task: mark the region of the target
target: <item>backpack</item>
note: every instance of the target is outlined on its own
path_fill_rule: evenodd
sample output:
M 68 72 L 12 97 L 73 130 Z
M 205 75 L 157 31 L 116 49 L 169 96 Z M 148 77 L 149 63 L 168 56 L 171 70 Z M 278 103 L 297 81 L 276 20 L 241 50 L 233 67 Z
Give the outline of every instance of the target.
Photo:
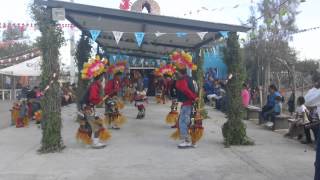
M 193 93 L 197 94 L 197 90 L 195 86 L 196 82 L 195 84 L 194 81 L 192 78 L 188 77 L 187 78 L 188 87 Z M 188 97 L 185 95 L 184 94 L 184 93 L 179 91 L 178 89 L 176 92 L 176 95 L 179 102 L 182 102 L 187 101 Z
M 81 99 L 80 100 L 79 104 L 80 103 L 81 110 L 82 109 L 84 105 L 89 105 L 90 103 L 89 99 L 90 93 L 91 84 L 86 90 Z

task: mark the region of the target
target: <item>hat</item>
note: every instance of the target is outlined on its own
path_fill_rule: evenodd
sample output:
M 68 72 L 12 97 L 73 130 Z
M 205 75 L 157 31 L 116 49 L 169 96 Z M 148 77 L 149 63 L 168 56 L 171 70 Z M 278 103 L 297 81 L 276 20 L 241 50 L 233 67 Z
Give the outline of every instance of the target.
M 197 67 L 192 61 L 192 55 L 183 51 L 174 51 L 170 56 L 171 59 L 174 65 L 179 69 L 184 69 L 188 68 L 194 70 L 198 69 L 197 68 Z
M 107 73 L 110 74 L 117 75 L 115 74 L 121 73 L 121 74 L 125 71 L 126 67 L 126 61 L 120 61 L 115 64 L 111 65 L 110 65 L 108 69 L 107 68 Z
M 108 62 L 108 60 L 106 59 L 102 59 L 101 61 L 99 56 L 97 56 L 94 58 L 89 59 L 87 63 L 84 63 L 83 68 L 83 70 L 81 72 L 81 78 L 84 79 L 91 79 L 96 77 L 102 74 L 106 71 L 105 66 Z
M 166 65 L 162 67 L 160 67 L 159 72 L 164 75 L 172 76 L 176 71 L 175 67 L 171 64 L 167 64 L 169 65 Z

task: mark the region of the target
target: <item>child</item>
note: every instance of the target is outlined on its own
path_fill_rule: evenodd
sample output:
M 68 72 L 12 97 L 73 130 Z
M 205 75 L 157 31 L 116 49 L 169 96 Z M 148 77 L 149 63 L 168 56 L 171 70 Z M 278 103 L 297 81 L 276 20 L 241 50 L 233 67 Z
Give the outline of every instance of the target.
M 137 119 L 143 119 L 145 116 L 145 103 L 147 99 L 146 94 L 146 92 L 144 88 L 140 85 L 141 86 L 137 88 L 135 95 L 135 105 L 138 109 L 139 113 L 138 111 Z
M 304 104 L 305 104 L 305 100 L 303 96 L 301 96 L 297 99 L 297 103 L 298 107 L 296 109 L 296 115 L 295 120 L 290 126 L 289 131 L 286 135 L 285 133 L 285 137 L 293 137 L 298 136 L 298 139 L 301 139 L 302 137 L 303 132 L 304 134 L 304 129 L 302 125 L 306 123 L 309 123 L 308 116 L 309 112 L 307 108 Z
M 267 121 L 266 126 L 271 127 L 274 125 L 275 117 L 281 114 L 282 110 L 282 97 L 280 96 L 276 96 L 275 99 L 275 104 L 273 108 L 267 116 L 267 120 L 271 119 L 272 120 L 268 122 Z

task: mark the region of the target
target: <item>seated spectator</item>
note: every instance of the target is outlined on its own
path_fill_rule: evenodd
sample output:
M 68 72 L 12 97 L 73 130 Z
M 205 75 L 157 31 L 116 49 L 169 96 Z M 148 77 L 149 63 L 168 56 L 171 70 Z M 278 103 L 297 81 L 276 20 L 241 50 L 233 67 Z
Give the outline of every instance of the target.
M 214 93 L 214 89 L 213 84 L 211 80 L 206 80 L 204 84 L 204 92 L 205 98 L 204 98 L 206 102 L 210 102 L 211 104 L 210 98 L 209 100 L 209 95 L 215 94 Z
M 266 114 L 266 118 L 268 122 L 267 121 L 266 126 L 272 127 L 273 126 L 275 121 L 275 117 L 281 114 L 282 110 L 282 97 L 280 96 L 276 96 L 275 100 L 275 104 L 272 110 L 271 110 Z
M 308 119 L 309 112 L 306 106 L 305 105 L 305 100 L 303 96 L 300 96 L 297 100 L 297 104 L 298 106 L 296 110 L 296 114 L 295 121 L 290 124 L 289 131 L 286 135 L 285 133 L 285 137 L 294 137 L 298 136 L 298 139 L 301 139 L 304 133 L 304 130 L 303 125 L 310 122 Z
M 275 85 L 270 85 L 269 88 L 269 94 L 267 98 L 267 102 L 265 106 L 262 107 L 262 112 L 261 110 L 260 118 L 264 121 L 268 121 L 268 118 L 273 111 L 273 110 L 275 106 L 276 102 L 275 98 L 278 97 L 282 98 L 281 97 L 280 92 L 279 94 L 278 90 Z
M 244 107 L 248 107 L 250 100 L 250 96 L 247 84 L 244 83 L 243 86 L 243 88 L 241 92 L 242 100 L 242 106 Z

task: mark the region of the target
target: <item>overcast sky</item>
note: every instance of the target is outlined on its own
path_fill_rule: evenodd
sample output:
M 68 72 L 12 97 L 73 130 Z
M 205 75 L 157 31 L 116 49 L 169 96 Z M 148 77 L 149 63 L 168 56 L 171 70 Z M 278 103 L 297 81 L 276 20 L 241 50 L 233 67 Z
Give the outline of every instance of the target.
M 249 15 L 249 8 L 251 1 L 255 2 L 258 0 L 182 0 L 156 0 L 159 2 L 161 9 L 161 14 L 163 15 L 194 19 L 201 20 L 231 24 L 239 24 L 247 19 Z M 294 40 L 292 44 L 299 53 L 299 57 L 303 59 L 307 58 L 320 59 L 319 43 L 320 41 L 320 30 L 317 30 L 294 35 Z M 0 22 L 5 22 L 9 21 L 16 22 L 30 22 L 31 20 L 28 10 L 28 5 L 31 0 L 9 0 L 1 3 L 0 10 Z M 298 29 L 310 28 L 311 27 L 320 26 L 320 13 L 319 9 L 320 5 L 320 0 L 307 0 L 307 2 L 302 3 L 299 9 L 302 12 L 298 15 L 297 22 Z M 105 7 L 115 8 L 119 7 L 120 0 L 73 0 L 77 3 L 87 4 Z M 210 10 L 218 8 L 214 11 L 208 11 L 202 10 L 202 6 Z M 237 8 L 232 8 L 237 4 L 241 5 Z M 34 34 L 35 32 L 31 30 L 30 34 Z M 198 8 L 201 12 L 197 13 Z M 192 14 L 188 13 L 192 10 Z M 68 47 L 64 49 L 67 51 Z M 66 34 L 69 34 L 68 30 Z

